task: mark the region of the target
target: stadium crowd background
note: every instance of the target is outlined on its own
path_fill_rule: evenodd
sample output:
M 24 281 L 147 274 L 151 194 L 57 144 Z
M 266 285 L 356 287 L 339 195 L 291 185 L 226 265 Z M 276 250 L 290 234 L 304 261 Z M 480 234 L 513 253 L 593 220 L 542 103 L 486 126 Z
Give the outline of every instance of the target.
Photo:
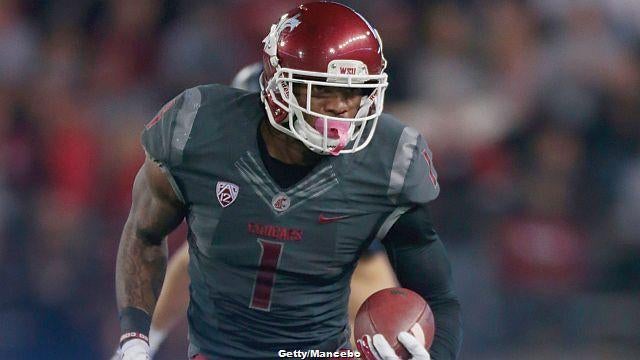
M 640 357 L 640 66 L 640 2 L 617 0 L 445 1 L 345 1 L 369 18 L 382 34 L 391 77 L 386 109 L 425 133 L 434 152 L 442 193 L 433 204 L 434 216 L 451 257 L 466 324 L 462 359 L 636 359 Z M 0 9 L 0 359 L 105 359 L 115 348 L 118 328 L 114 291 L 114 267 L 119 236 L 129 207 L 132 179 L 144 156 L 138 140 L 141 128 L 166 101 L 185 88 L 204 83 L 228 83 L 241 67 L 257 60 L 268 26 L 296 1 L 1 0 Z M 160 353 L 159 359 L 185 358 L 186 335 L 184 323 L 169 338 Z M 169 241 L 172 250 L 182 242 L 182 233 Z

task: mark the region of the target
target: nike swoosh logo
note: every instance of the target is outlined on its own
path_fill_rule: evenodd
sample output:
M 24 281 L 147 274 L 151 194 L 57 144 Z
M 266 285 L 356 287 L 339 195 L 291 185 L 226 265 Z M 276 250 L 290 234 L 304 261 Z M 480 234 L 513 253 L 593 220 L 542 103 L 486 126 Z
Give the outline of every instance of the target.
M 345 219 L 351 217 L 353 216 L 351 215 L 331 216 L 325 216 L 322 212 L 319 216 L 318 221 L 321 224 L 325 224 Z

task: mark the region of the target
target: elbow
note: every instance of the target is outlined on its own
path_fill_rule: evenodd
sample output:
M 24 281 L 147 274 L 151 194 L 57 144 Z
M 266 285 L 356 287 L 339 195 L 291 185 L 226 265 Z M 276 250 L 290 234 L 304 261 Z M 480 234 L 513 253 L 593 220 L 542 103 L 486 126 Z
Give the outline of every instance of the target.
M 459 315 L 461 312 L 461 307 L 460 302 L 457 296 L 454 292 L 449 292 L 449 293 L 437 296 L 433 296 L 426 300 L 429 305 L 434 313 L 442 309 L 449 313 L 454 313 Z
M 152 231 L 145 229 L 137 228 L 135 231 L 135 236 L 143 245 L 148 246 L 158 246 L 163 244 L 164 237 L 160 236 Z

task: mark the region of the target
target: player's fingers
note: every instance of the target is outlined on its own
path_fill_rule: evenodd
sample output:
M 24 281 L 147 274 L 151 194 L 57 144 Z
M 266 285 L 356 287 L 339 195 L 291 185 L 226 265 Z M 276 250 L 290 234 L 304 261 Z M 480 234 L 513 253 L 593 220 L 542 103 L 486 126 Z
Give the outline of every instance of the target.
M 384 337 L 384 336 L 380 334 L 373 335 L 373 346 L 383 360 L 400 360 L 400 359 L 393 349 Z
M 369 335 L 365 335 L 356 341 L 356 347 L 361 354 L 361 359 L 368 360 L 380 360 L 375 354 L 371 342 L 371 338 Z
M 412 355 L 412 359 L 428 360 L 431 358 L 425 347 L 413 336 L 407 332 L 399 332 L 398 339 L 402 344 Z

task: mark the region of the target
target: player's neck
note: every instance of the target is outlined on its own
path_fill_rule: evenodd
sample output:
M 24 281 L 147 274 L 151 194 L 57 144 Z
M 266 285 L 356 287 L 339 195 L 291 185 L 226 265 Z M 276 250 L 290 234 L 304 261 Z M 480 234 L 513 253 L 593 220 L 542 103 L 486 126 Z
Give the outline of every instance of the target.
M 270 156 L 286 164 L 295 165 L 313 165 L 319 161 L 322 156 L 315 153 L 310 150 L 302 143 L 298 140 L 291 137 L 279 131 L 263 121 L 260 125 L 259 131 L 265 143 Z

